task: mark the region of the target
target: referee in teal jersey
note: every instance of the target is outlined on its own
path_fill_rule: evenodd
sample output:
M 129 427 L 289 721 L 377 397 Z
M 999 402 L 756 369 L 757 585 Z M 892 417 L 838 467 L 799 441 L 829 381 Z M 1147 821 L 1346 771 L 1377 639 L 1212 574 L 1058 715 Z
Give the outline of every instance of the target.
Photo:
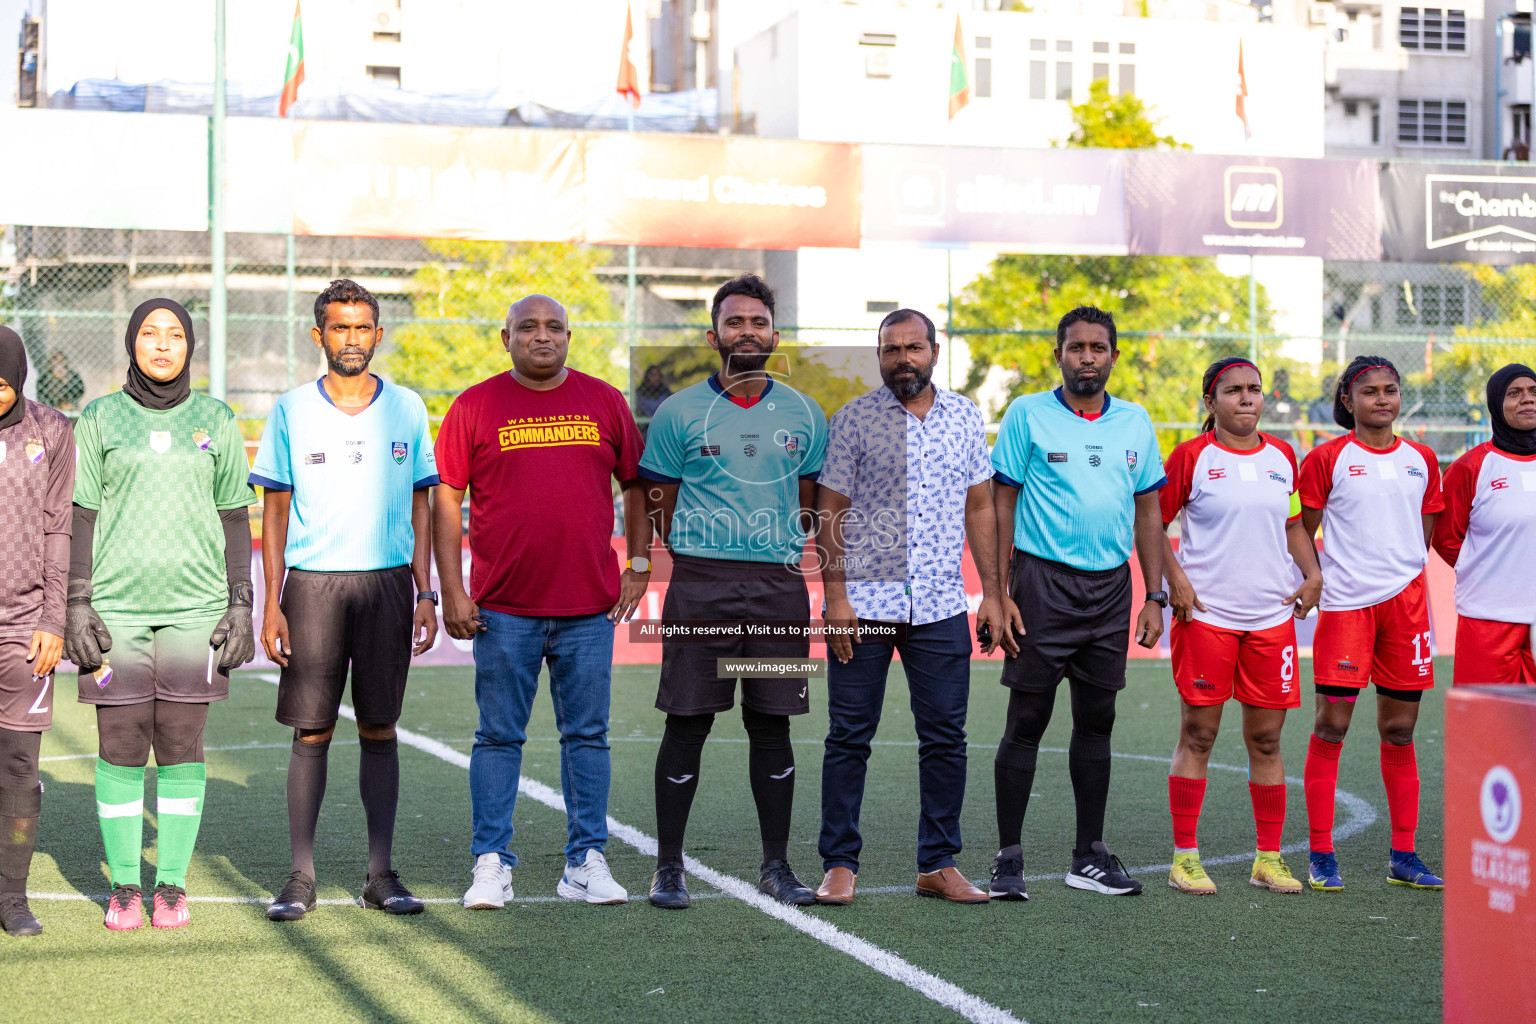
M 1070 676 L 1073 726 L 1068 759 L 1078 815 L 1076 841 L 1066 882 L 1071 887 L 1107 894 L 1135 894 L 1142 889 L 1103 844 L 1103 826 L 1110 776 L 1110 742 L 1117 692 L 1124 687 L 1132 594 L 1128 561 L 1134 538 L 1147 593 L 1135 625 L 1137 642 L 1152 648 L 1163 631 L 1162 540 L 1157 490 L 1166 484 L 1155 432 L 1144 408 L 1109 396 L 1105 389 L 1119 353 L 1111 314 L 1086 305 L 1072 310 L 1058 322 L 1055 352 L 1063 383 L 1055 390 L 1018 397 L 1007 409 L 992 456 L 999 552 L 1011 553 L 1003 684 L 1011 688 L 1006 728 L 994 763 L 1000 850 L 993 867 L 990 895 L 999 899 L 1026 900 L 1021 838 L 1041 738 L 1050 720 L 1059 682 Z

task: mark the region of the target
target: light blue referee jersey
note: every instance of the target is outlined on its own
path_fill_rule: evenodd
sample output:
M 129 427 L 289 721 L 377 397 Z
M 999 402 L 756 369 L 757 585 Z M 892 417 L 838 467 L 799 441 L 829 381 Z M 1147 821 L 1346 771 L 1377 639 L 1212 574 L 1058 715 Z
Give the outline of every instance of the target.
M 1022 396 L 1009 403 L 991 456 L 996 481 L 1019 489 L 1015 515 L 1014 547 L 1037 557 L 1089 571 L 1109 570 L 1127 562 L 1133 548 L 1134 496 L 1158 489 L 1166 483 L 1156 435 L 1147 412 L 1138 405 L 1105 396 L 1100 417 L 1090 420 L 1071 411 L 1059 389 Z
M 814 400 L 780 382 L 771 381 L 757 402 L 746 409 L 732 402 L 713 376 L 671 395 L 657 408 L 649 427 L 639 475 L 653 481 L 680 484 L 668 540 L 675 551 L 695 557 L 799 564 L 806 539 L 800 525 L 799 480 L 816 478 L 822 466 L 827 440 L 826 416 Z
M 352 416 L 334 407 L 320 379 L 282 395 L 268 417 L 250 478 L 251 485 L 292 492 L 285 556 L 288 568 L 320 572 L 370 571 L 410 564 L 415 545 L 411 519 L 413 491 L 439 483 L 426 409 L 418 394 L 375 377 L 377 387 L 369 407 Z

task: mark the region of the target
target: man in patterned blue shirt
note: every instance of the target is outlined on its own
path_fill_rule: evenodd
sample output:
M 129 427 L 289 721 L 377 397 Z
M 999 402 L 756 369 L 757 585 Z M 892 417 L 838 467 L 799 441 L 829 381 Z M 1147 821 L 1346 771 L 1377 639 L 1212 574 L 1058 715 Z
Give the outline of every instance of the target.
M 1008 405 L 992 455 L 998 546 L 1011 570 L 1004 608 L 1019 648 L 1006 659 L 1001 682 L 1011 688 L 1005 731 L 994 766 L 1000 850 L 994 862 L 990 892 L 993 898 L 1026 900 L 1020 835 L 1034 779 L 1040 739 L 1052 716 L 1057 686 L 1070 676 L 1073 727 L 1068 758 L 1076 805 L 1077 836 L 1066 883 L 1075 888 L 1107 894 L 1139 894 L 1142 884 L 1129 877 L 1102 840 L 1110 776 L 1110 742 L 1117 692 L 1124 687 L 1132 598 L 1129 558 L 1134 537 L 1147 597 L 1136 618 L 1136 641 L 1150 649 L 1162 634 L 1167 595 L 1161 591 L 1163 538 L 1157 491 L 1166 483 L 1155 432 L 1144 408 L 1112 397 L 1105 390 L 1118 354 L 1113 316 L 1095 307 L 1077 307 L 1059 320 L 1055 353 L 1063 384 L 1054 390 L 1021 396 Z
M 901 309 L 887 315 L 876 334 L 882 387 L 850 402 L 833 417 L 819 484 L 818 517 L 824 525 L 818 536 L 829 629 L 828 697 L 829 725 L 822 775 L 822 823 L 819 848 L 827 875 L 817 894 L 819 904 L 846 905 L 853 899 L 862 843 L 858 825 L 871 742 L 879 723 L 893 650 L 900 650 L 919 742 L 920 806 L 917 893 L 961 903 L 987 902 L 988 894 L 972 885 L 954 865 L 962 844 L 959 825 L 966 780 L 966 723 L 971 649 L 961 557 L 969 539 L 983 596 L 977 612 L 978 640 L 987 654 L 1003 634 L 1002 581 L 997 555 L 984 420 L 970 400 L 930 383 L 939 347 L 931 319 L 914 309 Z

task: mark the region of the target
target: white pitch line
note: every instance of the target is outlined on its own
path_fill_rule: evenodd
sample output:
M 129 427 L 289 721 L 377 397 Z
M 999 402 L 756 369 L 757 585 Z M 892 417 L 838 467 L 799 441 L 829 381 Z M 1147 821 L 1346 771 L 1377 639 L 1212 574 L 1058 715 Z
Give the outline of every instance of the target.
M 851 957 L 931 1000 L 954 1011 L 977 1024 L 1028 1024 L 1025 1020 L 907 962 L 903 958 L 794 907 L 771 900 L 744 881 L 714 870 L 685 854 L 685 867 L 691 875 Z M 397 726 L 395 731 L 400 742 L 468 770 L 470 757 L 439 741 Z M 657 854 L 657 840 L 609 816 L 607 820 L 610 833 L 647 856 Z M 522 775 L 518 784 L 519 792 L 559 812 L 566 813 L 561 793 L 542 783 Z M 355 710 L 344 704 L 339 708 L 341 716 L 355 721 Z M 266 673 L 260 677 L 275 683 L 274 674 Z

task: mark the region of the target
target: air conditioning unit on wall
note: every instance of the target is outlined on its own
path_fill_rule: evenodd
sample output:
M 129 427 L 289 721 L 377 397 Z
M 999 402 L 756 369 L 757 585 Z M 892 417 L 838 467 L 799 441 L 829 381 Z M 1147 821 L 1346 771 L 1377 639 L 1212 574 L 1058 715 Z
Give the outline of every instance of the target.
M 386 34 L 401 34 L 401 11 L 398 0 L 383 0 L 376 4 L 373 21 L 372 32 Z

